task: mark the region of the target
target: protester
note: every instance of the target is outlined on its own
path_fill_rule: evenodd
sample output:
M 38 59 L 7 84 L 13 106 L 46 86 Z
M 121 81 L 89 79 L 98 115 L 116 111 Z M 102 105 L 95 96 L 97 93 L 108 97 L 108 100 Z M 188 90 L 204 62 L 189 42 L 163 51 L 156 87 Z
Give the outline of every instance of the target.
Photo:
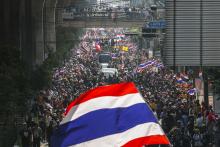
M 31 129 L 29 128 L 28 127 L 26 123 L 25 122 L 24 127 L 21 131 L 20 134 L 21 135 L 22 147 L 30 147 L 31 143 L 31 138 L 32 140 L 31 136 L 32 138 L 31 133 Z
M 95 44 L 98 43 L 104 48 L 105 43 L 101 44 L 102 40 L 101 39 L 102 30 L 89 29 L 82 38 L 82 41 L 78 47 L 72 50 L 70 59 L 64 63 L 63 67 L 56 68 L 53 72 L 52 82 L 51 86 L 41 90 L 35 99 L 29 117 L 26 122 L 29 125 L 34 122 L 35 126 L 31 128 L 30 133 L 33 132 L 33 142 L 35 146 L 39 146 L 39 141 L 47 140 L 49 143 L 52 132 L 61 121 L 63 119 L 65 110 L 69 103 L 76 98 L 82 93 L 92 88 L 103 85 L 128 81 L 134 82 L 146 101 L 149 105 L 161 124 L 165 132 L 169 137 L 172 143 L 175 147 L 186 146 L 191 143 L 196 146 L 201 146 L 206 144 L 201 141 L 202 137 L 205 141 L 205 135 L 209 136 L 209 142 L 213 142 L 213 133 L 212 131 L 216 123 L 216 119 L 211 107 L 206 107 L 203 102 L 200 106 L 200 102 L 196 98 L 191 78 L 189 73 L 178 73 L 176 74 L 169 69 L 163 66 L 162 62 L 158 59 L 154 58 L 149 59 L 146 51 L 142 50 L 138 50 L 137 45 L 128 37 L 120 44 L 129 46 L 129 51 L 122 51 L 118 49 L 113 50 L 114 54 L 114 59 L 109 63 L 109 67 L 113 67 L 118 69 L 118 76 L 115 75 L 107 77 L 101 72 L 101 67 L 98 62 L 98 54 L 95 48 Z M 105 31 L 105 37 L 110 39 L 120 33 L 122 33 L 122 29 L 111 31 Z M 25 131 L 21 134 L 22 138 L 29 138 L 29 132 L 26 127 Z M 96 38 L 93 44 L 85 41 L 90 39 L 93 40 Z M 217 135 L 219 132 L 219 127 L 217 127 L 216 132 Z M 23 142 L 27 147 L 29 142 Z M 219 143 L 219 140 L 215 141 Z
M 220 146 L 220 119 L 219 119 L 216 124 L 214 131 L 215 131 L 215 143 L 216 147 Z

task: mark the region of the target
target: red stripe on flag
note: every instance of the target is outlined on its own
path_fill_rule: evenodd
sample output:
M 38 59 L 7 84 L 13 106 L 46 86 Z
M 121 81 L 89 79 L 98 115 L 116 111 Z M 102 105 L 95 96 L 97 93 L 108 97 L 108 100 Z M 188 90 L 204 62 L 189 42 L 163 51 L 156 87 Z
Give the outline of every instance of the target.
M 125 82 L 127 83 L 114 84 L 110 86 L 101 86 L 88 91 L 81 95 L 72 102 L 70 104 L 67 108 L 65 114 L 65 115 L 69 112 L 71 108 L 82 103 L 95 98 L 106 96 L 122 96 L 128 94 L 138 93 L 138 91 L 135 86 L 134 83 L 130 82 Z M 124 90 L 121 90 L 122 89 Z
M 168 144 L 166 145 L 170 144 L 170 143 L 166 136 L 164 135 L 152 135 L 154 136 L 150 136 L 138 138 L 130 141 L 122 146 L 123 147 L 143 147 L 143 145 L 151 145 L 164 144 Z

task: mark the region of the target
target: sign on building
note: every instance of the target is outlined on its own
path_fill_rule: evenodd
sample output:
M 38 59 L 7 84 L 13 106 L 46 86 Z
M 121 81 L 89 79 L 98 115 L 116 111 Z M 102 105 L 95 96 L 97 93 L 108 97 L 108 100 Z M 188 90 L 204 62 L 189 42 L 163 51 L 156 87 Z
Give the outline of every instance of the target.
M 145 24 L 145 28 L 152 29 L 164 29 L 166 26 L 166 22 L 164 21 L 153 21 Z

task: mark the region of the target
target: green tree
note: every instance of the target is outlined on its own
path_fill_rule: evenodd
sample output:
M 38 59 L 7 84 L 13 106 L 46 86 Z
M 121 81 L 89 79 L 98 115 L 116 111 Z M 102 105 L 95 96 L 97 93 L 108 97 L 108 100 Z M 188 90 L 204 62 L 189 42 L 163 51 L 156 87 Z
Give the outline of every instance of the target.
M 63 65 L 64 61 L 70 57 L 70 51 L 74 46 L 80 42 L 79 38 L 81 37 L 84 32 L 84 29 L 74 28 L 68 28 L 58 27 L 57 30 L 57 49 L 55 53 L 49 53 L 49 55 L 48 57 L 41 66 L 37 67 L 37 68 L 34 72 L 33 70 L 31 81 L 32 88 L 35 90 L 39 90 L 45 87 L 49 87 L 51 85 L 52 81 L 52 72 L 53 68 L 58 67 Z
M 0 89 L 0 97 L 1 109 L 10 109 L 8 104 L 16 105 L 18 106 L 22 106 L 26 100 L 31 91 L 28 78 L 27 77 L 27 73 L 25 69 L 24 64 L 20 59 L 20 51 L 16 48 L 12 46 L 8 45 L 3 45 L 5 46 L 0 46 L 0 82 L 1 80 Z

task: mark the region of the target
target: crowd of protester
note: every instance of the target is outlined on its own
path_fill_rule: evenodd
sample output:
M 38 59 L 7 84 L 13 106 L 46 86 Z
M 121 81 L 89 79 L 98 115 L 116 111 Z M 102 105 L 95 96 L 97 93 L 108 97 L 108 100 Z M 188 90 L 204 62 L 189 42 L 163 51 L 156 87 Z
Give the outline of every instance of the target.
M 119 74 L 107 77 L 101 72 L 101 68 L 98 62 L 98 53 L 94 50 L 86 52 L 81 52 L 80 47 L 72 50 L 72 56 L 62 67 L 54 69 L 53 74 L 52 86 L 41 90 L 32 103 L 31 111 L 27 113 L 25 120 L 24 127 L 20 133 L 23 147 L 39 147 L 41 142 L 46 142 L 50 143 L 50 137 L 54 129 L 57 127 L 64 116 L 65 109 L 70 102 L 89 89 L 102 85 L 130 81 L 134 82 L 145 100 L 151 108 L 172 144 L 174 147 L 202 146 L 207 147 L 216 144 L 217 147 L 220 146 L 220 121 L 217 119 L 211 106 L 206 106 L 204 102 L 197 101 L 195 94 L 189 94 L 188 91 L 194 87 L 189 73 L 176 74 L 171 70 L 163 66 L 157 66 L 158 64 L 162 65 L 161 60 L 152 58 L 150 60 L 146 51 L 138 50 L 135 46 L 127 51 L 129 52 L 122 52 L 119 50 L 113 51 L 119 55 L 112 60 L 109 66 L 118 69 Z M 140 68 L 139 65 L 148 61 L 153 61 L 153 63 L 145 68 Z M 186 78 L 180 82 L 178 80 L 181 76 Z

